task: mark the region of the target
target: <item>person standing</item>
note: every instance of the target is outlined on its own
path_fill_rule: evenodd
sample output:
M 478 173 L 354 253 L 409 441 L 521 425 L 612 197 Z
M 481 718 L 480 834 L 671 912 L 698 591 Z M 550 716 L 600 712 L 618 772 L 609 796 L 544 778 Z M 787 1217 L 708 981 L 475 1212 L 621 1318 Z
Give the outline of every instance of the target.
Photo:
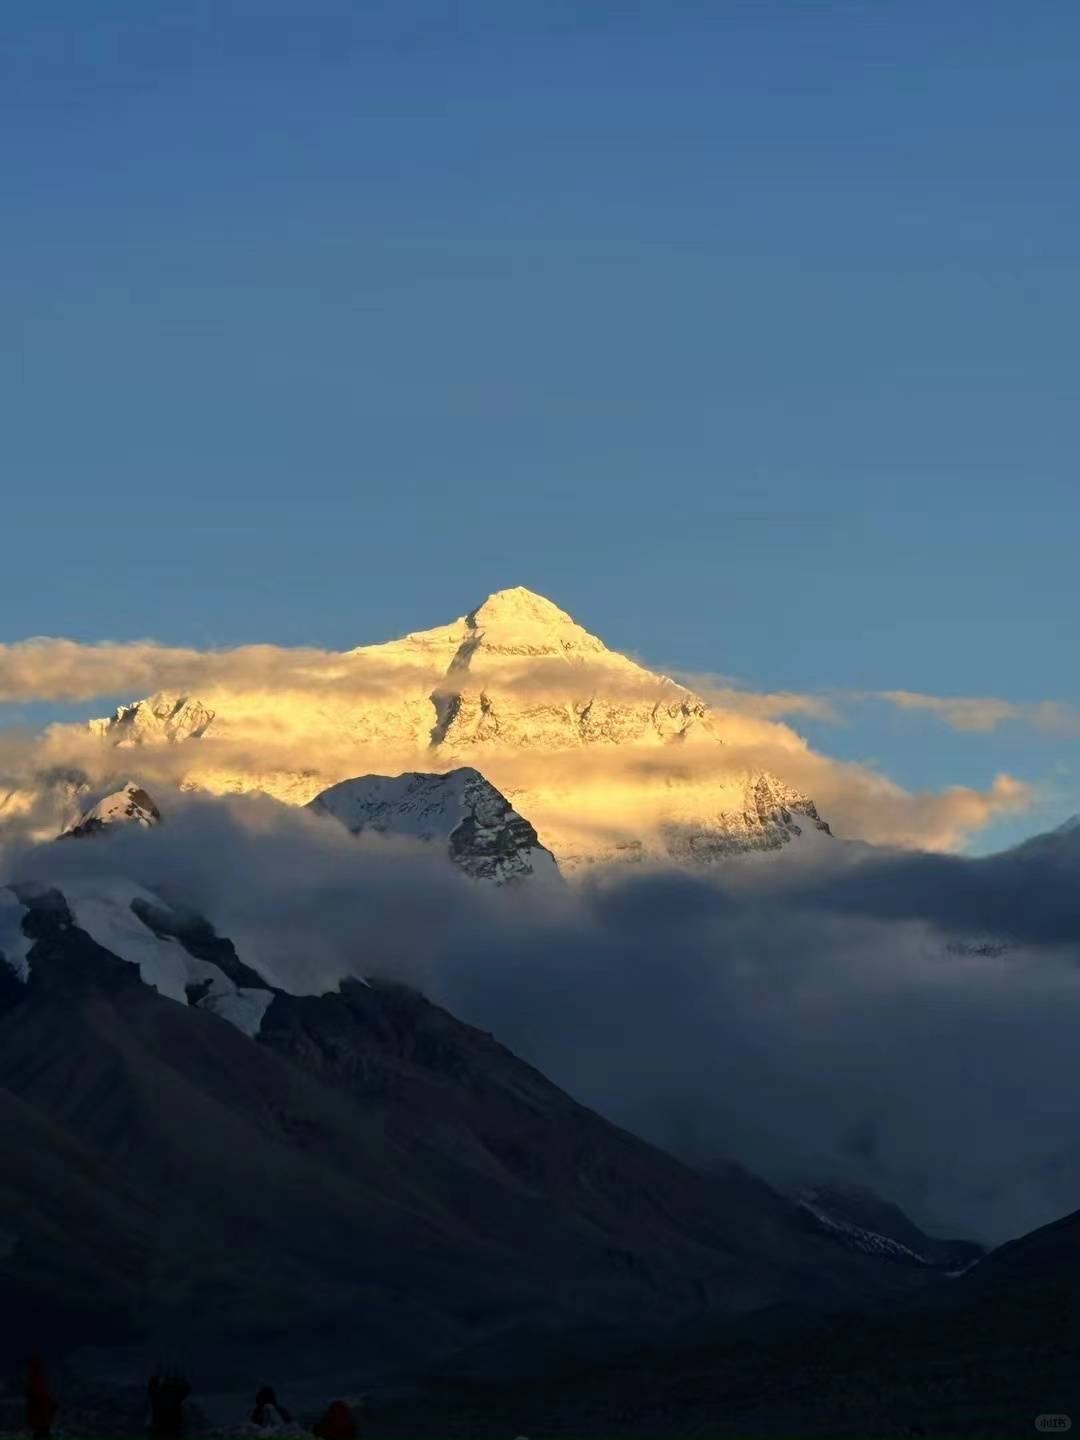
M 251 1423 L 261 1428 L 272 1429 L 291 1424 L 292 1416 L 278 1401 L 273 1387 L 264 1384 L 257 1392 L 254 1408 L 251 1417 Z
M 41 1356 L 33 1356 L 29 1365 L 24 1389 L 27 1424 L 34 1440 L 49 1440 L 52 1423 L 59 1406 L 49 1389 Z
M 328 1407 L 322 1418 L 313 1428 L 313 1434 L 321 1440 L 359 1440 L 359 1430 L 348 1406 L 341 1400 L 334 1400 Z
M 190 1393 L 190 1386 L 184 1377 L 177 1373 L 153 1374 L 148 1385 L 149 1431 L 154 1440 L 180 1440 L 184 1433 L 185 1425 L 185 1402 Z

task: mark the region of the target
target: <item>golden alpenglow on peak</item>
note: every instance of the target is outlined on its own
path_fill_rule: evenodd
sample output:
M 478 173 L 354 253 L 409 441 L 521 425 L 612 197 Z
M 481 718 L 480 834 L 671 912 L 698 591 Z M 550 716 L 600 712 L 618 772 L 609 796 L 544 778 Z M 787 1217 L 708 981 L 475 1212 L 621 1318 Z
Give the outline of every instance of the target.
M 608 654 L 607 647 L 547 598 L 521 587 L 496 591 L 464 618 L 469 632 L 465 643 L 493 653 L 543 655 Z
M 171 727 L 148 702 L 123 709 L 110 720 L 91 723 L 103 743 L 191 745 L 182 784 L 214 791 L 264 791 L 291 803 L 304 804 L 331 785 L 365 775 L 443 772 L 472 765 L 532 823 L 563 869 L 626 860 L 698 865 L 747 851 L 806 849 L 824 830 L 811 801 L 785 777 L 784 760 L 799 743 L 793 733 L 713 709 L 695 692 L 613 650 L 550 600 L 521 586 L 497 591 L 452 623 L 330 657 L 310 685 L 293 675 L 285 682 L 257 687 L 227 680 L 188 703 L 209 719 L 203 728 Z
M 524 587 L 518 586 L 494 592 L 467 616 L 467 622 L 477 628 L 509 623 L 538 625 L 557 628 L 563 626 L 578 628 L 572 617 L 547 598 Z

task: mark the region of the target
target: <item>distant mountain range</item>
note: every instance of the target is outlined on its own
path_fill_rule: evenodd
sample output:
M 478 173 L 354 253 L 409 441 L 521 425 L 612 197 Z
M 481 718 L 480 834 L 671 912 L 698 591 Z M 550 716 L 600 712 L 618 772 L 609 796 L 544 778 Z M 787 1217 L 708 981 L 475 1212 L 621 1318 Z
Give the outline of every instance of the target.
M 306 804 L 333 783 L 374 772 L 442 772 L 463 767 L 478 770 L 526 818 L 566 872 L 591 864 L 652 859 L 696 866 L 750 851 L 774 851 L 826 837 L 829 829 L 811 799 L 773 773 L 731 759 L 725 747 L 725 721 L 691 690 L 611 650 L 550 601 L 522 587 L 497 592 L 453 623 L 379 645 L 363 646 L 339 656 L 341 693 L 233 691 L 202 697 L 163 693 L 124 705 L 113 716 L 89 722 L 93 735 L 123 749 L 161 743 L 193 746 L 185 784 L 217 791 L 260 790 L 292 803 Z M 284 735 L 303 760 L 301 768 L 282 767 L 274 760 Z M 258 756 L 261 744 L 267 763 L 239 761 L 235 752 Z
M 565 875 L 610 862 L 645 861 L 696 867 L 738 857 L 831 854 L 839 847 L 812 801 L 769 770 L 728 766 L 722 720 L 692 691 L 612 651 L 541 596 L 502 590 L 453 624 L 340 656 L 341 693 L 154 695 L 89 725 L 116 777 L 96 790 L 76 771 L 47 777 L 62 808 L 56 881 L 0 886 L 0 1120 L 5 1138 L 0 1208 L 0 1343 L 108 1355 L 112 1372 L 145 1370 L 158 1352 L 180 1348 L 208 1384 L 232 1382 L 241 1369 L 291 1376 L 343 1374 L 386 1386 L 452 1371 L 460 1384 L 444 1433 L 504 1433 L 527 1398 L 546 1434 L 609 1433 L 612 1415 L 631 1433 L 863 1432 L 891 1405 L 954 1428 L 957 1415 L 934 1387 L 936 1335 L 951 1395 L 1015 1406 L 1064 1383 L 1065 1361 L 1030 1354 L 1075 1337 L 1076 1217 L 984 1257 L 979 1245 L 929 1236 L 885 1198 L 828 1182 L 786 1196 L 733 1163 L 705 1173 L 607 1123 L 486 1034 L 403 986 L 357 975 L 320 994 L 302 994 L 288 962 L 268 980 L 265 963 L 168 898 L 168 875 L 147 888 L 92 860 L 164 840 L 179 793 L 146 780 L 147 758 L 167 756 L 185 788 L 221 793 L 262 790 L 315 816 L 295 820 L 352 854 L 337 828 L 425 845 L 469 880 L 447 882 L 485 907 L 566 900 Z M 1075 873 L 1075 824 L 1015 852 Z M 479 1413 L 467 1382 L 542 1373 L 551 1362 L 559 1387 L 488 1389 Z M 986 934 L 951 942 L 967 957 L 1000 959 L 1009 953 L 989 917 Z M 294 763 L 280 765 L 280 735 L 288 736 Z M 1050 1392 L 1034 1411 L 1064 1408 Z

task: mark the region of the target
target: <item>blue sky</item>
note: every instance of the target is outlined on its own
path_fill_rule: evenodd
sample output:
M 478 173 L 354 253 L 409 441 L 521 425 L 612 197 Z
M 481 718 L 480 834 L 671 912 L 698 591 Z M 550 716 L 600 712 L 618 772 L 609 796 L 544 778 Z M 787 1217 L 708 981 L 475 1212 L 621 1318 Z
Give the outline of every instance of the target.
M 1080 13 L 1067 3 L 744 3 L 395 0 L 221 0 L 212 4 L 9 0 L 0 13 L 0 276 L 3 512 L 0 641 L 39 633 L 221 645 L 252 640 L 344 646 L 447 620 L 495 588 L 520 582 L 548 594 L 614 645 L 666 666 L 726 673 L 761 689 L 913 691 L 1080 703 L 1076 590 L 1080 205 L 1074 180 L 1080 97 Z M 880 704 L 857 704 L 844 727 L 799 723 L 830 754 L 872 760 L 904 785 L 985 784 L 1002 768 L 1044 788 L 1038 811 L 994 826 L 978 844 L 995 844 L 1080 810 L 1080 744 L 1015 723 L 975 736 Z

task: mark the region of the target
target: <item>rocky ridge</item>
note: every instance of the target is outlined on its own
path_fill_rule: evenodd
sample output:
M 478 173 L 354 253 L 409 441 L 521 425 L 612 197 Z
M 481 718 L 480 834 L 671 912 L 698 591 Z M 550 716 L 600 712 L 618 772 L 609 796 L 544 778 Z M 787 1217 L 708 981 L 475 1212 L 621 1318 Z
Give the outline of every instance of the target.
M 176 741 L 199 737 L 206 733 L 214 719 L 214 713 L 197 700 L 181 695 L 160 692 L 151 697 L 119 707 L 112 716 L 89 721 L 91 733 L 107 739 L 114 745 L 134 745 L 161 740 Z
M 60 937 L 76 929 L 92 943 L 132 967 L 142 982 L 167 999 L 216 1014 L 248 1035 L 255 1036 L 274 993 L 258 973 L 238 959 L 231 942 L 220 940 L 206 920 L 176 910 L 157 894 L 118 876 L 66 877 L 62 891 L 49 885 L 27 884 L 0 887 L 0 992 L 19 999 L 23 993 L 11 985 L 11 977 L 24 988 L 33 982 L 34 941 L 44 932 Z
M 118 790 L 107 795 L 93 805 L 83 810 L 75 822 L 62 832 L 62 838 L 75 838 L 104 833 L 117 826 L 134 824 L 148 828 L 161 822 L 161 812 L 147 791 L 130 779 Z
M 534 827 L 513 809 L 508 800 L 476 770 L 466 767 L 439 774 L 408 773 L 396 777 L 366 776 L 344 781 L 324 791 L 308 805 L 314 813 L 332 816 L 355 835 L 368 830 L 413 838 L 442 847 L 450 860 L 472 879 L 502 884 L 537 878 L 558 879 L 558 868 L 550 852 L 540 845 Z
M 364 1371 L 364 1379 L 419 1373 L 467 1351 L 497 1373 L 533 1363 L 552 1336 L 578 1334 L 603 1347 L 611 1336 L 642 1337 L 706 1313 L 741 1314 L 783 1303 L 855 1303 L 910 1288 L 911 1276 L 809 1231 L 796 1206 L 734 1164 L 706 1176 L 599 1118 L 498 1043 L 405 987 L 348 980 L 332 993 L 300 996 L 267 986 L 210 927 L 169 911 L 151 894 L 112 895 L 105 915 L 65 888 L 17 893 L 26 952 L 22 977 L 0 987 L 0 1112 L 9 1162 L 0 1180 L 0 1280 L 8 1303 L 0 1316 L 0 1343 L 58 1351 L 85 1343 L 146 1345 L 133 1364 L 144 1376 L 160 1346 L 180 1342 L 208 1385 L 269 1364 L 276 1377 Z M 208 979 L 262 996 L 258 1025 L 247 1026 L 185 989 Z

